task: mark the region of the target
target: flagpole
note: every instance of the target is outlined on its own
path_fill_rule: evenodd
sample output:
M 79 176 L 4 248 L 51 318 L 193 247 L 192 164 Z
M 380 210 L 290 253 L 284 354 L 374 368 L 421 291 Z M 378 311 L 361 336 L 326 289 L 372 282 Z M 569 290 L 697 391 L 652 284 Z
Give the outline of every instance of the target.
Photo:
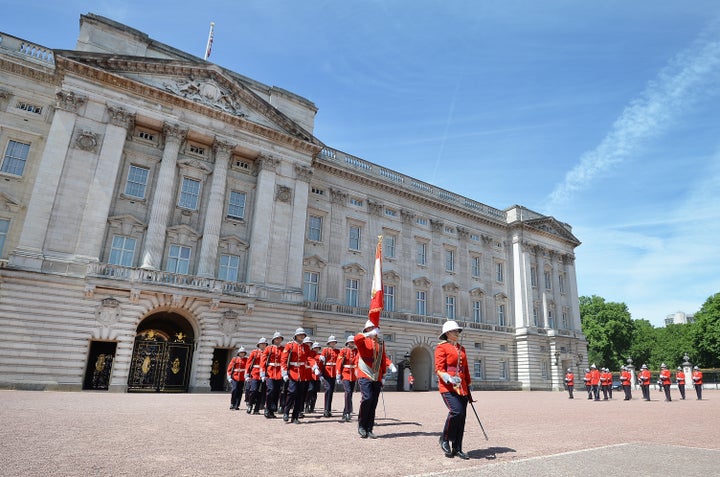
M 211 21 L 210 26 L 210 27 L 206 48 L 204 58 L 205 61 L 207 61 L 210 55 L 212 47 L 213 41 L 214 27 L 215 23 Z
M 379 234 L 376 250 L 373 276 L 371 292 L 371 298 L 368 316 L 369 320 L 377 327 L 379 327 L 380 316 L 381 312 L 384 307 L 384 303 L 382 279 L 382 240 L 383 236 Z

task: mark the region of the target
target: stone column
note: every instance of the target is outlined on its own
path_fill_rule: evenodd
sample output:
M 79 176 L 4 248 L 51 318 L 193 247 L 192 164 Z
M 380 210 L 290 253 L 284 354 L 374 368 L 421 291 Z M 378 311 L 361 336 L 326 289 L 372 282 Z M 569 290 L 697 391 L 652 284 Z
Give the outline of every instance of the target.
M 575 263 L 575 259 L 573 255 L 567 255 L 564 260 L 566 273 L 566 284 L 568 288 L 568 297 L 571 307 L 572 329 L 575 331 L 582 331 L 579 305 L 579 301 L 577 281 L 574 263 Z
M 344 289 L 345 285 L 343 272 L 341 267 L 343 254 L 348 250 L 348 242 L 346 218 L 346 206 L 348 199 L 348 193 L 342 190 L 329 188 L 331 207 L 324 233 L 323 241 L 328 244 L 328 264 L 325 277 L 326 285 L 326 301 L 339 304 L 344 304 Z
M 225 199 L 228 165 L 235 145 L 220 139 L 216 138 L 214 145 L 215 163 L 208 205 L 205 209 L 205 221 L 198 270 L 198 276 L 210 278 L 215 276 L 215 269 L 221 224 L 225 207 Z
M 524 245 L 517 235 L 512 238 L 512 270 L 513 296 L 511 301 L 513 302 L 513 326 L 518 328 L 530 326 L 529 320 L 530 310 L 532 302 L 529 283 L 529 275 L 528 271 L 529 265 L 527 258 L 527 253 L 524 249 Z
M 88 261 L 99 261 L 102 249 L 102 243 L 107 225 L 107 219 L 109 212 L 114 188 L 128 130 L 134 122 L 134 114 L 129 113 L 121 107 L 108 106 L 110 122 L 107 126 L 94 175 L 89 190 L 78 236 L 78 241 L 75 252 L 76 256 Z
M 294 200 L 292 206 L 292 217 L 289 237 L 290 239 L 286 283 L 286 287 L 290 289 L 295 289 L 302 290 L 303 270 L 303 262 L 305 238 L 305 227 L 307 220 L 307 211 L 309 191 L 309 185 L 312 175 L 312 169 L 306 166 L 296 165 L 295 170 L 296 176 Z
M 279 159 L 266 155 L 262 155 L 255 161 L 258 168 L 258 175 L 251 233 L 250 246 L 248 257 L 247 282 L 261 284 L 265 283 L 266 279 L 271 229 L 273 217 L 276 170 L 280 163 Z
M 416 215 L 413 211 L 406 209 L 401 209 L 400 213 L 402 218 L 403 225 L 401 229 L 401 239 L 402 243 L 400 246 L 401 254 L 399 262 L 401 269 L 400 273 L 403 278 L 401 280 L 400 301 L 398 311 L 402 311 L 415 314 L 416 312 L 416 299 L 414 285 L 412 281 L 413 272 L 416 266 L 416 243 L 414 235 Z
M 444 225 L 443 221 L 434 219 L 430 219 L 430 223 L 432 232 L 432 239 L 429 245 L 429 259 L 430 279 L 435 281 L 429 291 L 427 313 L 428 315 L 446 317 L 444 295 L 439 278 L 445 276 L 445 260 L 442 236 Z
M 172 205 L 176 171 L 177 158 L 180 146 L 188 130 L 177 125 L 164 124 L 164 130 L 165 144 L 156 186 L 153 197 L 145 242 L 142 256 L 141 267 L 146 269 L 157 270 L 161 267 L 163 250 L 168 219 Z
M 43 259 L 43 250 L 47 231 L 59 183 L 75 125 L 78 109 L 87 101 L 86 97 L 77 95 L 71 91 L 58 91 L 56 95 L 56 108 L 50 129 L 40 161 L 37 174 L 28 206 L 17 249 L 10 255 L 10 264 L 22 268 L 41 271 Z

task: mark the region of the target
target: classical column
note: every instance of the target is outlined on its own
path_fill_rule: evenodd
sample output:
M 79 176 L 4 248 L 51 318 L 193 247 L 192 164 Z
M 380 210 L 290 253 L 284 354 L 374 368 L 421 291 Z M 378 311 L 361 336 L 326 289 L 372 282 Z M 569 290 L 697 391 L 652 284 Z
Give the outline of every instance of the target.
M 102 243 L 107 225 L 107 219 L 112 200 L 112 192 L 114 188 L 128 130 L 134 122 L 134 115 L 120 107 L 107 105 L 110 121 L 107 125 L 97 164 L 87 197 L 80 228 L 75 253 L 77 257 L 81 257 L 89 261 L 99 261 L 102 248 Z
M 401 236 L 402 244 L 400 248 L 401 252 L 399 263 L 401 270 L 401 275 L 403 278 L 400 285 L 400 308 L 397 310 L 416 314 L 416 298 L 414 285 L 411 278 L 416 267 L 416 261 L 417 245 L 414 236 L 416 216 L 415 212 L 407 209 L 400 209 L 402 220 Z
M 307 220 L 307 210 L 309 191 L 309 185 L 312 174 L 312 169 L 305 166 L 296 165 L 295 168 L 296 177 L 294 198 L 292 206 L 292 213 L 288 262 L 288 267 L 286 279 L 286 287 L 290 289 L 302 289 L 303 272 L 303 261 L 305 238 L 305 228 Z
M 145 239 L 141 268 L 156 270 L 161 268 L 163 249 L 168 218 L 172 206 L 177 158 L 180 146 L 188 131 L 178 125 L 164 124 L 164 131 L 165 145 L 161 162 L 156 188 L 154 192 L 147 232 Z
M 247 282 L 264 284 L 266 279 L 271 228 L 274 212 L 274 202 L 276 170 L 280 163 L 279 159 L 266 155 L 260 155 L 256 161 L 256 165 L 258 169 L 258 175 L 253 215 L 249 253 L 248 257 Z
M 205 221 L 198 270 L 198 275 L 202 277 L 214 278 L 220 231 L 225 205 L 225 197 L 228 166 L 235 144 L 216 138 L 214 145 L 215 159 L 210 195 L 208 205 L 205 209 Z
M 56 95 L 56 107 L 53 119 L 43 152 L 39 163 L 38 172 L 28 206 L 17 249 L 10 255 L 10 263 L 21 268 L 40 270 L 42 266 L 43 256 L 43 248 L 50 219 L 64 163 L 75 125 L 78 109 L 87 101 L 86 97 L 77 95 L 71 91 L 58 91 Z

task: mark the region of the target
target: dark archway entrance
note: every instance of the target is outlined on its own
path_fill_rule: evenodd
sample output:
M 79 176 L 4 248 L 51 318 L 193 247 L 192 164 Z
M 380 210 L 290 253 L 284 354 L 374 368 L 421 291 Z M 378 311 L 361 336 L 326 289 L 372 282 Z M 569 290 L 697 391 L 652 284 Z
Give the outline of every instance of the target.
M 414 390 L 419 391 L 429 391 L 432 385 L 433 365 L 434 367 L 433 358 L 428 350 L 422 347 L 415 347 L 410 354 L 410 359 L 414 381 Z
M 178 314 L 170 312 L 161 312 L 150 316 L 141 322 L 137 330 L 128 380 L 128 392 L 135 392 L 142 391 L 149 392 L 187 392 L 191 368 L 194 337 L 194 332 L 189 322 L 185 318 Z

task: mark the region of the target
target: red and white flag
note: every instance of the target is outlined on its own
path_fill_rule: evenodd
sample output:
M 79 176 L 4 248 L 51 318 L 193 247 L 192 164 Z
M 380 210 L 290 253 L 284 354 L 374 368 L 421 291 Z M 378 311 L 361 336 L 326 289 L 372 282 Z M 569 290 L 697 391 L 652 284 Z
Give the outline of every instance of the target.
M 212 48 L 214 33 L 214 22 L 212 22 L 211 21 L 209 34 L 204 59 L 207 60 L 210 56 Z
M 376 248 L 376 252 L 371 292 L 371 299 L 369 311 L 369 320 L 377 327 L 379 327 L 380 318 L 380 314 L 384 306 L 384 299 L 382 279 L 382 236 L 378 236 L 378 243 Z

